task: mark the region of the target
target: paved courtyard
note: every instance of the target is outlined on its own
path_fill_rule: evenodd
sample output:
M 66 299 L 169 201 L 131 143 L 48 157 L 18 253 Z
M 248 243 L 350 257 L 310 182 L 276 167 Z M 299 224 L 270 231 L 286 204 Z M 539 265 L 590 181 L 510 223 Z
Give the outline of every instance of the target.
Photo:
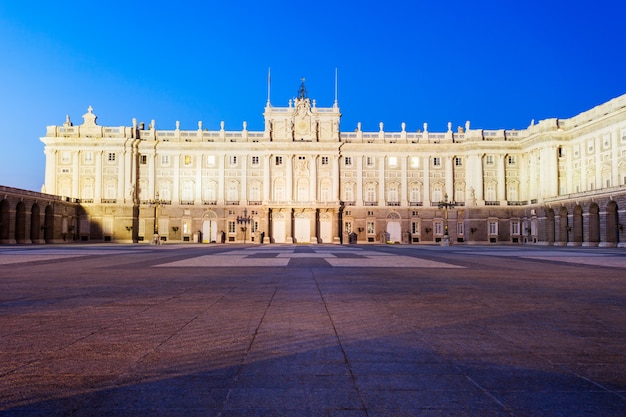
M 619 249 L 554 247 L 298 245 L 98 245 L 0 246 L 0 416 L 331 416 L 335 417 L 422 416 L 626 416 L 626 251 Z

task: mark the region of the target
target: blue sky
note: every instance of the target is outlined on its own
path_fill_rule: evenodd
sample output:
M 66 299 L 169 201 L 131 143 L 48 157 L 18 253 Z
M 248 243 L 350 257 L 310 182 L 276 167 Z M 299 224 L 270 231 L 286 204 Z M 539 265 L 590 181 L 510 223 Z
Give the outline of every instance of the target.
M 377 131 L 381 120 L 388 131 L 399 131 L 403 121 L 412 132 L 427 122 L 431 131 L 445 131 L 450 120 L 455 128 L 470 119 L 473 128 L 496 129 L 524 129 L 533 118 L 570 117 L 626 92 L 626 3 L 621 0 L 571 1 L 389 1 L 385 2 L 326 0 L 306 2 L 282 1 L 185 1 L 27 2 L 0 0 L 0 185 L 39 191 L 44 179 L 43 137 L 46 125 L 62 125 L 67 113 L 75 124 L 80 124 L 88 106 L 92 105 L 100 125 L 120 126 L 155 119 L 157 128 L 172 130 L 179 119 L 182 129 L 196 129 L 198 120 L 213 131 L 223 119 L 227 130 L 239 130 L 245 120 L 252 131 L 263 129 L 262 113 L 267 97 L 267 71 L 271 66 L 271 97 L 273 106 L 284 106 L 296 93 L 303 76 L 310 96 L 322 107 L 333 104 L 335 67 L 338 71 L 338 92 L 343 131 L 353 131 L 360 120 L 365 131 Z

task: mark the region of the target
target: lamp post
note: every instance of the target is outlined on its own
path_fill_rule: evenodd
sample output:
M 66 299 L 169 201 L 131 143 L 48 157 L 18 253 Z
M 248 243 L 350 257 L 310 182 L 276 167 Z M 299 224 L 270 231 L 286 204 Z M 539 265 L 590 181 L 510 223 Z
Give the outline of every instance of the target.
M 158 208 L 162 203 L 162 202 L 159 198 L 159 192 L 157 191 L 155 196 L 156 198 L 155 199 L 150 201 L 150 205 L 154 205 L 154 229 L 153 244 L 159 244 L 160 242 L 159 232 L 158 227 Z
M 244 215 L 242 216 L 238 216 L 236 220 L 238 224 L 242 224 L 245 225 L 241 228 L 244 233 L 244 244 L 246 243 L 246 239 L 247 225 L 251 222 L 251 218 L 247 213 L 247 208 L 245 208 L 244 211 Z
M 444 200 L 438 203 L 439 209 L 444 209 L 444 216 L 445 220 L 444 227 L 445 228 L 444 235 L 444 239 L 443 243 L 446 247 L 449 245 L 448 222 L 448 209 L 454 209 L 456 203 L 453 201 L 448 201 L 448 196 L 446 192 Z

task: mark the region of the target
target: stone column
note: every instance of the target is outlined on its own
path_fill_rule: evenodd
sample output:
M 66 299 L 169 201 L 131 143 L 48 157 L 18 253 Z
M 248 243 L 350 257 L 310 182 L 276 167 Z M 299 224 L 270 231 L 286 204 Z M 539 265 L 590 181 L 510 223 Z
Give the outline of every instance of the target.
M 506 194 L 506 182 L 505 161 L 506 155 L 500 154 L 495 154 L 494 156 L 496 159 L 496 175 L 497 181 L 496 200 L 500 201 L 500 205 L 506 206 L 507 195 Z
M 82 152 L 80 151 L 75 151 L 73 156 L 72 179 L 72 198 L 80 198 L 80 173 L 79 162 Z
M 385 194 L 385 163 L 386 159 L 384 155 L 379 158 L 379 178 L 378 201 L 378 206 L 381 207 L 385 206 L 386 197 Z
M 310 169 L 310 180 L 309 201 L 318 202 L 317 193 L 317 185 L 318 181 L 317 174 L 317 168 L 318 156 L 314 154 L 311 158 Z
M 102 197 L 102 180 L 103 174 L 102 169 L 102 165 L 103 151 L 95 151 L 96 168 L 94 200 L 94 203 L 101 203 Z
M 272 199 L 271 190 L 271 155 L 264 155 L 263 165 L 264 163 L 263 172 L 263 195 L 262 199 L 265 204 Z M 266 237 L 267 235 L 269 239 L 269 233 L 266 233 Z

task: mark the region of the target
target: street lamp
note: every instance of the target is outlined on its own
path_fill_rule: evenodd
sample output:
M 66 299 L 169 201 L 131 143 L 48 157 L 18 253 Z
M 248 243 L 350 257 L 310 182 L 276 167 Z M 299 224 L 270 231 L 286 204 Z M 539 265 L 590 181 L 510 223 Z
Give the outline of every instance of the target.
M 449 244 L 448 223 L 448 209 L 452 209 L 455 208 L 456 203 L 453 201 L 449 202 L 447 193 L 446 193 L 443 201 L 439 202 L 438 206 L 441 210 L 443 207 L 444 211 L 445 215 L 444 214 L 445 221 L 444 225 L 445 229 L 444 238 L 444 245 Z
M 158 207 L 162 204 L 162 200 L 159 199 L 159 192 L 157 191 L 155 196 L 157 197 L 153 200 L 150 200 L 149 203 L 154 206 L 154 232 L 153 243 L 155 244 L 159 244 L 160 242 L 158 226 Z
M 242 216 L 238 216 L 236 220 L 238 224 L 242 224 L 245 225 L 241 228 L 244 233 L 244 244 L 246 243 L 246 239 L 247 225 L 251 222 L 251 218 L 247 213 L 247 208 L 245 208 L 244 211 L 244 215 Z

